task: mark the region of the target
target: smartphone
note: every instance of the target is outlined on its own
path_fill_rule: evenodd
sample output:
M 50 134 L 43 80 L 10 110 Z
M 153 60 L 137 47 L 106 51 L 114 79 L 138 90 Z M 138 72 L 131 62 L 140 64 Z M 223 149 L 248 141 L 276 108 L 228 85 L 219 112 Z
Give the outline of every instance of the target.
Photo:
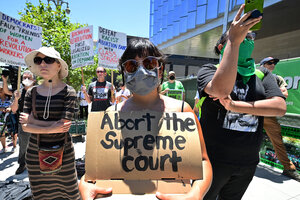
M 258 18 L 258 17 L 263 15 L 263 8 L 264 0 L 245 0 L 245 5 L 244 12 L 246 13 L 250 11 L 256 10 L 258 10 L 254 12 L 252 16 L 252 13 L 251 16 L 247 19 L 254 18 Z M 261 20 L 260 22 L 253 26 L 250 30 L 255 31 L 259 30 L 261 28 L 262 22 Z

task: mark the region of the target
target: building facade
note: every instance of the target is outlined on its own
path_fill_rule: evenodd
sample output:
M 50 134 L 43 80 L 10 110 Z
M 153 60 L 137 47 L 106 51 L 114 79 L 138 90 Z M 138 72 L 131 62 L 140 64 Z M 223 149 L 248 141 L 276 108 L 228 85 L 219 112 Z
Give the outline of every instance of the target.
M 151 0 L 150 19 L 150 31 L 149 36 L 150 40 L 160 48 L 164 53 L 172 55 L 179 55 L 200 57 L 209 58 L 217 58 L 213 52 L 213 48 L 216 42 L 222 33 L 231 22 L 241 4 L 246 0 Z M 257 64 L 263 58 L 267 56 L 277 57 L 281 59 L 296 57 L 300 57 L 300 24 L 298 20 L 300 19 L 300 1 L 296 0 L 264 0 L 264 12 L 262 26 L 261 30 L 257 31 L 257 36 L 253 56 Z

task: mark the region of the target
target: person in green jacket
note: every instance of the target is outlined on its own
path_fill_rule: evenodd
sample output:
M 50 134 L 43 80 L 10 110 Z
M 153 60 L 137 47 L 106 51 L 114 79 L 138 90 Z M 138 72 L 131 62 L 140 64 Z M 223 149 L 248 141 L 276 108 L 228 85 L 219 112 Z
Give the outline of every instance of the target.
M 168 80 L 169 81 L 164 82 L 161 87 L 161 94 L 163 94 L 170 97 L 180 100 L 184 100 L 185 92 L 185 90 L 183 84 L 179 81 L 176 80 L 176 75 L 174 71 L 169 71 Z

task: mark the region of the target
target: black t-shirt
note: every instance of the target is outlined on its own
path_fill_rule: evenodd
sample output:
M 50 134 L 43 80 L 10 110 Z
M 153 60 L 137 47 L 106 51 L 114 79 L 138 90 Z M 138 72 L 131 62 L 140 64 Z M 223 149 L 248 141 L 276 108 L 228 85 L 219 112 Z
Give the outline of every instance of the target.
M 89 85 L 88 92 L 89 95 L 92 96 L 92 106 L 91 111 L 105 111 L 111 104 L 111 91 L 112 85 L 111 83 L 107 81 L 101 82 L 96 81 L 94 82 L 93 82 Z
M 18 113 L 23 112 L 24 102 L 26 92 L 25 88 L 23 88 L 21 94 L 21 96 L 18 101 L 18 106 L 19 104 L 18 111 L 16 112 L 20 112 Z
M 263 122 L 263 117 L 246 114 L 236 113 L 228 111 L 218 101 L 214 101 L 203 91 L 206 86 L 212 79 L 217 68 L 212 64 L 208 64 L 201 67 L 198 73 L 198 89 L 200 98 L 206 96 L 206 98 L 202 105 L 200 121 L 209 157 L 212 162 L 216 162 L 237 165 L 256 165 L 259 161 L 259 151 L 262 138 Z M 262 81 L 255 74 L 251 77 L 247 84 L 243 83 L 242 78 L 238 73 L 235 85 L 231 94 L 232 100 L 251 101 L 260 100 L 277 96 L 284 97 L 277 85 L 273 75 L 267 70 L 260 68 L 260 69 L 265 75 Z

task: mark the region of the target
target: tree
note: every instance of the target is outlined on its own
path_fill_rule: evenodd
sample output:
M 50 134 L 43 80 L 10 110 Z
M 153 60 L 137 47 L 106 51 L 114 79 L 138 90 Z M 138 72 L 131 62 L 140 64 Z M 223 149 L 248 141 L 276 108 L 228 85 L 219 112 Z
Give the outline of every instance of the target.
M 71 61 L 70 42 L 69 44 L 70 36 L 70 32 L 87 25 L 82 25 L 78 23 L 71 23 L 69 18 L 64 10 L 59 6 L 57 6 L 54 11 L 49 3 L 45 4 L 40 0 L 39 1 L 39 5 L 35 6 L 31 2 L 26 3 L 26 6 L 23 11 L 19 12 L 22 21 L 36 25 L 42 27 L 43 31 L 42 30 L 43 35 L 42 40 L 42 46 L 51 46 L 55 48 L 61 55 L 62 59 L 65 60 L 69 67 L 69 74 L 66 80 L 67 84 L 72 85 L 77 91 L 82 83 L 81 78 L 81 69 L 71 69 Z M 94 59 L 95 59 L 95 64 L 83 68 L 85 79 L 85 84 L 88 84 L 95 75 L 95 71 L 97 66 L 97 54 Z

